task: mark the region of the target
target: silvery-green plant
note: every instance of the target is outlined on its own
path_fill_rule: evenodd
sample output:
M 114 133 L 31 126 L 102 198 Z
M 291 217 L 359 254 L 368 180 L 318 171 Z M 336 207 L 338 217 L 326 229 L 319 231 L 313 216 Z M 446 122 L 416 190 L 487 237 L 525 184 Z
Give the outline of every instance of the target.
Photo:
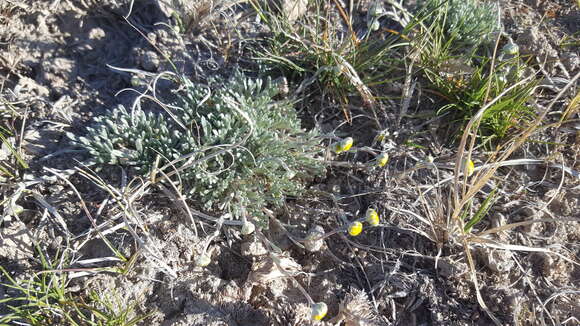
M 174 128 L 169 118 L 162 114 L 137 110 L 130 113 L 123 106 L 119 106 L 106 115 L 95 117 L 93 126 L 87 128 L 87 137 L 78 137 L 68 134 L 76 143 L 87 149 L 89 153 L 97 164 L 133 166 L 135 170 L 147 173 L 152 166 L 157 155 L 166 160 L 176 159 L 185 153 L 194 151 L 198 148 L 190 130 Z
M 483 42 L 490 41 L 490 37 L 492 33 L 500 30 L 500 26 L 498 22 L 498 8 L 494 3 L 485 1 L 471 0 L 426 0 L 422 2 L 423 14 L 427 15 L 426 20 L 427 25 L 437 24 L 444 32 L 448 39 L 453 41 L 458 47 L 466 47 L 477 46 Z
M 267 79 L 250 79 L 238 74 L 226 81 L 216 78 L 204 86 L 183 78 L 180 90 L 174 92 L 177 99 L 170 107 L 172 114 L 147 112 L 137 110 L 130 112 L 121 106 L 109 114 L 95 118 L 95 123 L 84 137 L 71 136 L 75 143 L 87 149 L 97 164 L 130 166 L 142 174 L 148 174 L 152 169 L 156 160 L 161 159 L 159 167 L 184 155 L 194 153 L 189 160 L 197 163 L 179 173 L 185 189 L 208 209 L 227 210 L 235 216 L 263 217 L 262 209 L 268 205 L 279 206 L 284 203 L 286 197 L 299 195 L 303 191 L 305 181 L 323 172 L 324 168 L 320 159 L 324 150 L 316 132 L 303 130 L 296 112 L 291 102 L 276 98 L 281 88 Z M 173 167 L 179 169 L 186 161 L 181 161 Z

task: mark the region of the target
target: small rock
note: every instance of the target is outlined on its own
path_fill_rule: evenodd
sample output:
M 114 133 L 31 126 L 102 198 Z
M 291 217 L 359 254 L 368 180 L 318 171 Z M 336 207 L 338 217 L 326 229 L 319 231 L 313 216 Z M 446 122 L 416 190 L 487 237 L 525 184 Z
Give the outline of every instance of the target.
M 144 70 L 151 71 L 157 71 L 158 68 L 160 64 L 160 61 L 158 56 L 155 52 L 151 51 L 146 51 L 141 57 L 141 65 Z
M 306 250 L 310 252 L 316 252 L 321 250 L 324 245 L 324 240 L 320 238 L 325 234 L 324 229 L 322 226 L 317 225 L 310 229 L 303 244 Z
M 281 278 L 279 279 L 275 279 L 268 283 L 267 285 L 267 289 L 274 298 L 275 298 L 279 297 L 283 295 L 284 291 L 287 291 L 288 285 L 287 280 Z
M 511 252 L 504 250 L 489 249 L 485 248 L 481 248 L 476 251 L 481 261 L 492 271 L 496 273 L 501 274 L 505 273 L 512 269 L 514 265 L 514 263 Z
M 267 254 L 268 252 L 267 248 L 265 247 L 261 241 L 258 241 L 255 239 L 241 243 L 241 254 L 244 256 L 261 256 Z
M 90 30 L 88 34 L 88 38 L 91 40 L 101 40 L 105 38 L 106 37 L 106 33 L 105 32 L 102 28 L 98 27 L 95 27 Z

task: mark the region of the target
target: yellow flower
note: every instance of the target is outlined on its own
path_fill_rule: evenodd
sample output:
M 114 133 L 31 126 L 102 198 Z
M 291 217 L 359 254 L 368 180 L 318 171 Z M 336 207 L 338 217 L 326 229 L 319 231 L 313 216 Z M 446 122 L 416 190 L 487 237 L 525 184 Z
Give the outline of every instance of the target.
M 348 137 L 334 144 L 334 151 L 338 154 L 347 151 L 352 147 L 353 143 L 353 139 L 352 137 Z
M 351 223 L 348 228 L 348 232 L 351 236 L 355 236 L 359 235 L 362 231 L 363 225 L 362 223 L 358 221 L 355 221 Z
M 376 226 L 380 223 L 380 219 L 378 214 L 375 209 L 371 208 L 369 208 L 366 212 L 366 218 L 365 220 L 372 226 Z
M 389 155 L 386 153 L 381 153 L 376 157 L 377 163 L 377 164 L 379 167 L 383 167 L 387 164 L 389 159 Z
M 462 163 L 462 170 L 468 177 L 473 175 L 475 168 L 473 161 L 471 160 L 464 159 Z
M 311 315 L 313 320 L 319 321 L 323 319 L 326 315 L 328 310 L 327 305 L 323 302 L 319 302 L 312 305 L 311 310 L 312 314 Z

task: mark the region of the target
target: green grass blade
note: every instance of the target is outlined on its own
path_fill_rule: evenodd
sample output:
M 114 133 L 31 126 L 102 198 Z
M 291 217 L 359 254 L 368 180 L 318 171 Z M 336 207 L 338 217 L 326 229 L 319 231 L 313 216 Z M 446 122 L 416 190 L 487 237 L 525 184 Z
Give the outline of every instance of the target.
M 475 214 L 467 223 L 464 227 L 464 231 L 465 233 L 469 233 L 474 225 L 480 222 L 487 213 L 495 201 L 497 191 L 497 187 L 489 194 Z

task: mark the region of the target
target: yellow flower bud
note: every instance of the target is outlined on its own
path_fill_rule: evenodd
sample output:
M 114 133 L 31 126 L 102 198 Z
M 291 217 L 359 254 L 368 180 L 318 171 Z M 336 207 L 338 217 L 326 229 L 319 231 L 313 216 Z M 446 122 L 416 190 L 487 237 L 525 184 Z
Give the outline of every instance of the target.
M 509 55 L 515 55 L 519 54 L 519 49 L 518 45 L 512 42 L 510 42 L 506 44 L 502 49 L 503 52 Z
M 369 208 L 366 212 L 366 218 L 365 220 L 372 226 L 376 226 L 380 223 L 380 219 L 378 214 L 375 209 L 371 208 Z
M 204 267 L 208 266 L 211 262 L 211 259 L 207 254 L 203 254 L 198 257 L 197 258 L 195 261 L 196 266 L 200 267 Z
M 352 147 L 353 143 L 353 139 L 352 137 L 348 137 L 334 144 L 334 151 L 338 154 L 347 151 Z
M 379 167 L 383 167 L 387 164 L 389 159 L 389 155 L 386 153 L 381 153 L 376 157 L 377 163 L 377 164 Z
M 473 175 L 475 168 L 473 161 L 471 160 L 464 159 L 462 163 L 462 170 L 468 177 Z
M 14 216 L 18 216 L 19 215 L 23 212 L 24 212 L 24 208 L 22 206 L 18 205 L 15 204 L 10 207 L 9 212 L 10 213 Z
M 328 310 L 327 305 L 323 302 L 319 302 L 314 304 L 311 306 L 311 315 L 313 320 L 319 321 L 323 319 L 326 315 Z
M 351 236 L 355 236 L 359 235 L 362 231 L 363 225 L 362 223 L 358 221 L 355 221 L 351 223 L 348 228 L 348 232 Z

